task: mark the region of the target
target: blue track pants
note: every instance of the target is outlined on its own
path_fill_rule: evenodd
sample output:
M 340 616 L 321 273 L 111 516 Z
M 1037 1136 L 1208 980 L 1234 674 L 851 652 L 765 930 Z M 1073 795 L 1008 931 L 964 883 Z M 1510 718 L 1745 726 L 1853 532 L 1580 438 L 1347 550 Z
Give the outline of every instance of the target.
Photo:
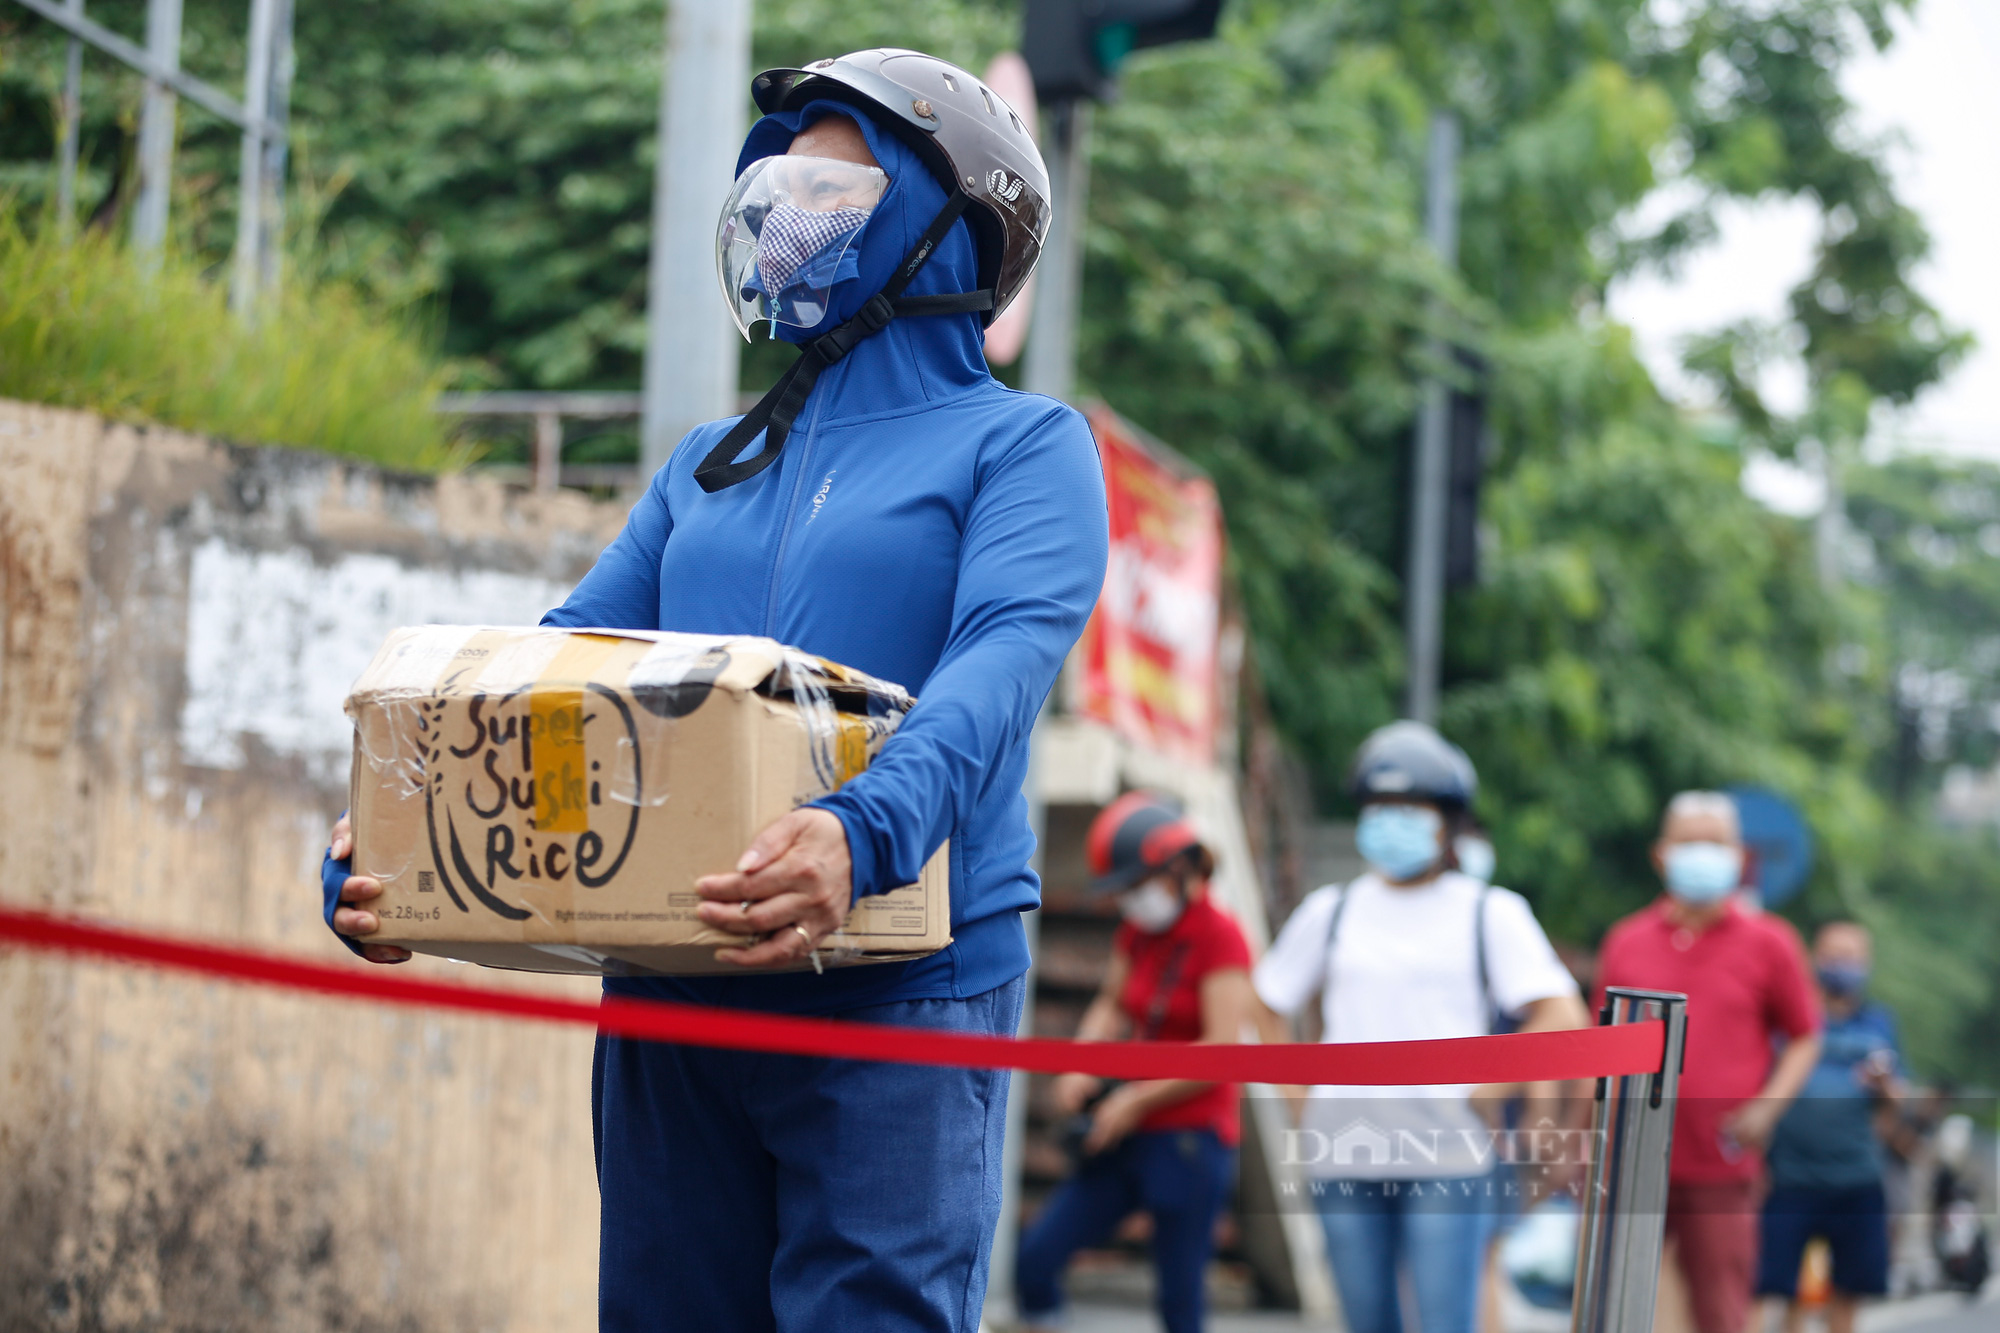
M 809 1333 L 854 1329 L 974 1333 L 979 1322 L 999 1201 L 1009 1073 L 701 1049 L 600 1037 L 595 1055 L 593 1097 L 601 1210 L 599 1309 L 602 1333 Z M 913 1000 L 850 1011 L 843 1019 L 1011 1037 L 1017 1029 L 1026 983 L 1021 977 L 970 1000 Z

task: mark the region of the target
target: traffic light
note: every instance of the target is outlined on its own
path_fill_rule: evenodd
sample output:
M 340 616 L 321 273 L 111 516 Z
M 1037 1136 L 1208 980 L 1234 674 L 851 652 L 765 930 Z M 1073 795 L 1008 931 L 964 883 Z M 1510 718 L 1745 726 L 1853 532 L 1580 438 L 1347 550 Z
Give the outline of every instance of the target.
M 1223 0 L 1025 0 L 1022 53 L 1033 72 L 1038 100 L 1049 103 L 1080 99 L 1107 100 L 1115 95 L 1117 68 L 1133 49 L 1213 36 Z

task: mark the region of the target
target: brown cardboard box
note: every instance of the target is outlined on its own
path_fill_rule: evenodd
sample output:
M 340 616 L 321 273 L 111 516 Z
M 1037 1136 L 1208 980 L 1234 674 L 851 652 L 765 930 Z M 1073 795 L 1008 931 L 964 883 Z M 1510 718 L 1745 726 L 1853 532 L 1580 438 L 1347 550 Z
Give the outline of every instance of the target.
M 354 687 L 345 706 L 356 727 L 352 796 L 356 872 L 382 881 L 376 942 L 486 965 L 541 971 L 623 974 L 744 973 L 713 958 L 714 948 L 743 941 L 699 922 L 695 878 L 730 869 L 758 831 L 785 811 L 836 789 L 871 761 L 913 702 L 903 689 L 761 638 L 632 632 L 434 626 L 394 631 Z M 948 848 L 938 850 L 915 885 L 862 899 L 817 952 L 823 966 L 921 957 L 950 943 Z

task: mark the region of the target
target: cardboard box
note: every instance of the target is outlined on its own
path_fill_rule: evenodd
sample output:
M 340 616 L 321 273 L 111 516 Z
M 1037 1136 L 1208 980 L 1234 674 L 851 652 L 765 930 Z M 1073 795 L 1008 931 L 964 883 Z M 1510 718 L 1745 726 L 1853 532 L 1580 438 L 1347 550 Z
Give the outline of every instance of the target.
M 761 638 L 630 632 L 432 626 L 394 631 L 351 692 L 345 706 L 357 729 L 352 784 L 355 871 L 382 881 L 375 942 L 492 966 L 561 973 L 746 975 L 712 957 L 716 947 L 744 942 L 699 921 L 696 877 L 729 870 L 762 827 L 792 808 L 836 789 L 871 762 L 914 701 L 900 688 Z M 948 847 L 938 850 L 915 885 L 862 899 L 817 952 L 823 967 L 920 957 L 950 944 Z

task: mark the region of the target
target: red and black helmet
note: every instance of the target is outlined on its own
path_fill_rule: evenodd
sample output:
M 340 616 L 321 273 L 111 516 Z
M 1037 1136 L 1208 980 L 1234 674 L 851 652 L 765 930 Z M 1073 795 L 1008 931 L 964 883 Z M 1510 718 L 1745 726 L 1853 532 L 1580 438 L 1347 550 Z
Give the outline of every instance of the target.
M 751 92 L 759 111 L 769 114 L 800 106 L 816 98 L 842 100 L 875 113 L 875 121 L 910 144 L 947 189 L 960 188 L 973 202 L 965 215 L 975 238 L 979 267 L 978 287 L 993 291 L 993 306 L 983 317 L 989 324 L 1021 290 L 1039 257 L 1051 220 L 1048 172 L 1036 143 L 1021 117 L 979 78 L 932 55 L 895 48 L 878 48 L 813 62 L 802 69 L 774 68 L 755 75 Z
M 1092 823 L 1086 842 L 1086 856 L 1092 875 L 1091 892 L 1110 893 L 1130 888 L 1171 865 L 1176 859 L 1202 848 L 1201 840 L 1176 803 L 1156 793 L 1137 791 L 1122 796 L 1101 811 Z

